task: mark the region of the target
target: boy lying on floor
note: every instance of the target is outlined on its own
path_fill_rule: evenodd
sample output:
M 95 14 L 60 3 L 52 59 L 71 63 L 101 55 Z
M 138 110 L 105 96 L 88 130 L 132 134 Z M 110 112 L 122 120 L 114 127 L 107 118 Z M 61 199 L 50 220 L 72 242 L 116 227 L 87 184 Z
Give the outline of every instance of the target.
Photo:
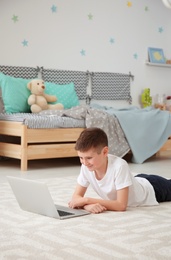
M 140 174 L 133 176 L 126 161 L 114 155 L 108 154 L 108 139 L 106 134 L 102 129 L 96 128 L 86 128 L 80 135 L 76 143 L 75 149 L 76 149 L 82 165 L 80 173 L 77 180 L 78 183 L 69 205 L 72 208 L 83 208 L 92 213 L 100 213 L 107 210 L 114 211 L 125 211 L 128 206 L 136 207 L 137 206 L 149 206 L 158 205 L 160 202 L 171 201 L 171 180 L 169 180 L 157 175 Z M 91 185 L 94 190 L 102 199 L 92 198 L 84 196 L 89 185 Z

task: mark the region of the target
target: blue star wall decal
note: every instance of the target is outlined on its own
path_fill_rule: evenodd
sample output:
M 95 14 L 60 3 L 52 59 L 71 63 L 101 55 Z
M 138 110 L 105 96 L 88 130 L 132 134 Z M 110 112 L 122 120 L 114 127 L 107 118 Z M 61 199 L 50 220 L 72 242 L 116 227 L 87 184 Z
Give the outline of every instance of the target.
M 110 38 L 110 42 L 112 45 L 115 41 L 114 38 Z
M 158 28 L 159 33 L 161 33 L 165 30 L 161 27 Z
M 90 12 L 88 15 L 88 19 L 91 20 L 93 19 L 93 16 Z
M 58 12 L 57 11 L 57 6 L 53 5 L 52 5 L 51 9 L 52 13 Z
M 15 22 L 13 23 L 18 22 L 18 16 L 14 15 L 13 14 L 12 20 Z
M 85 50 L 82 49 L 80 52 L 82 56 L 85 56 L 86 55 Z
M 136 53 L 132 56 L 134 56 L 134 59 L 138 59 L 138 54 Z
M 24 47 L 27 46 L 28 46 L 28 41 L 27 40 L 23 40 L 23 42 L 22 43 Z

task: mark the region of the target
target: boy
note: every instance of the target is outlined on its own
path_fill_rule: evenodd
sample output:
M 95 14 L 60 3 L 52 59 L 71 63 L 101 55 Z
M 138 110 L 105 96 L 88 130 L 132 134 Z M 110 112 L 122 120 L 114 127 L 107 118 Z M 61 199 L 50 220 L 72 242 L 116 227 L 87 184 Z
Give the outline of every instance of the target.
M 86 128 L 80 135 L 76 143 L 75 149 L 76 149 L 82 165 L 80 173 L 77 180 L 78 183 L 69 205 L 72 208 L 83 208 L 92 213 L 100 213 L 107 210 L 114 211 L 125 211 L 128 206 L 136 207 L 137 206 L 150 206 L 157 205 L 161 202 L 167 201 L 171 201 L 171 181 L 159 176 L 155 175 L 140 174 L 134 177 L 131 173 L 128 165 L 126 161 L 114 155 L 108 154 L 108 139 L 106 134 L 102 129 L 96 128 Z M 102 198 L 92 198 L 84 196 L 88 187 L 91 183 L 93 190 Z

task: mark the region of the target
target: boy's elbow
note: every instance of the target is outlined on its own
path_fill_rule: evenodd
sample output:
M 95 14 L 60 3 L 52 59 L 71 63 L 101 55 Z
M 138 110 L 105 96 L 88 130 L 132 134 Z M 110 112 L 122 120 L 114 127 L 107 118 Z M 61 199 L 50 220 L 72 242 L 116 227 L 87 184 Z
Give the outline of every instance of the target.
M 128 207 L 124 206 L 122 207 L 121 207 L 120 211 L 126 211 L 128 209 L 126 208 Z
M 118 211 L 126 211 L 127 209 L 127 204 L 123 203 L 120 203 L 118 207 Z

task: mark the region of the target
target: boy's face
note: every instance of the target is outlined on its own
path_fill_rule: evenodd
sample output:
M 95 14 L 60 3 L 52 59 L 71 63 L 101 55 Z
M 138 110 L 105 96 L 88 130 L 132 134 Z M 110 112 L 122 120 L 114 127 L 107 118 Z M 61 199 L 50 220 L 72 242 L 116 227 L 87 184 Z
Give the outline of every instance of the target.
M 92 148 L 85 152 L 82 152 L 78 151 L 78 155 L 80 159 L 81 164 L 83 164 L 91 171 L 95 171 L 103 167 L 106 162 L 106 158 L 108 153 L 108 148 L 107 146 L 103 148 L 102 148 L 101 152 L 96 150 L 95 148 Z

